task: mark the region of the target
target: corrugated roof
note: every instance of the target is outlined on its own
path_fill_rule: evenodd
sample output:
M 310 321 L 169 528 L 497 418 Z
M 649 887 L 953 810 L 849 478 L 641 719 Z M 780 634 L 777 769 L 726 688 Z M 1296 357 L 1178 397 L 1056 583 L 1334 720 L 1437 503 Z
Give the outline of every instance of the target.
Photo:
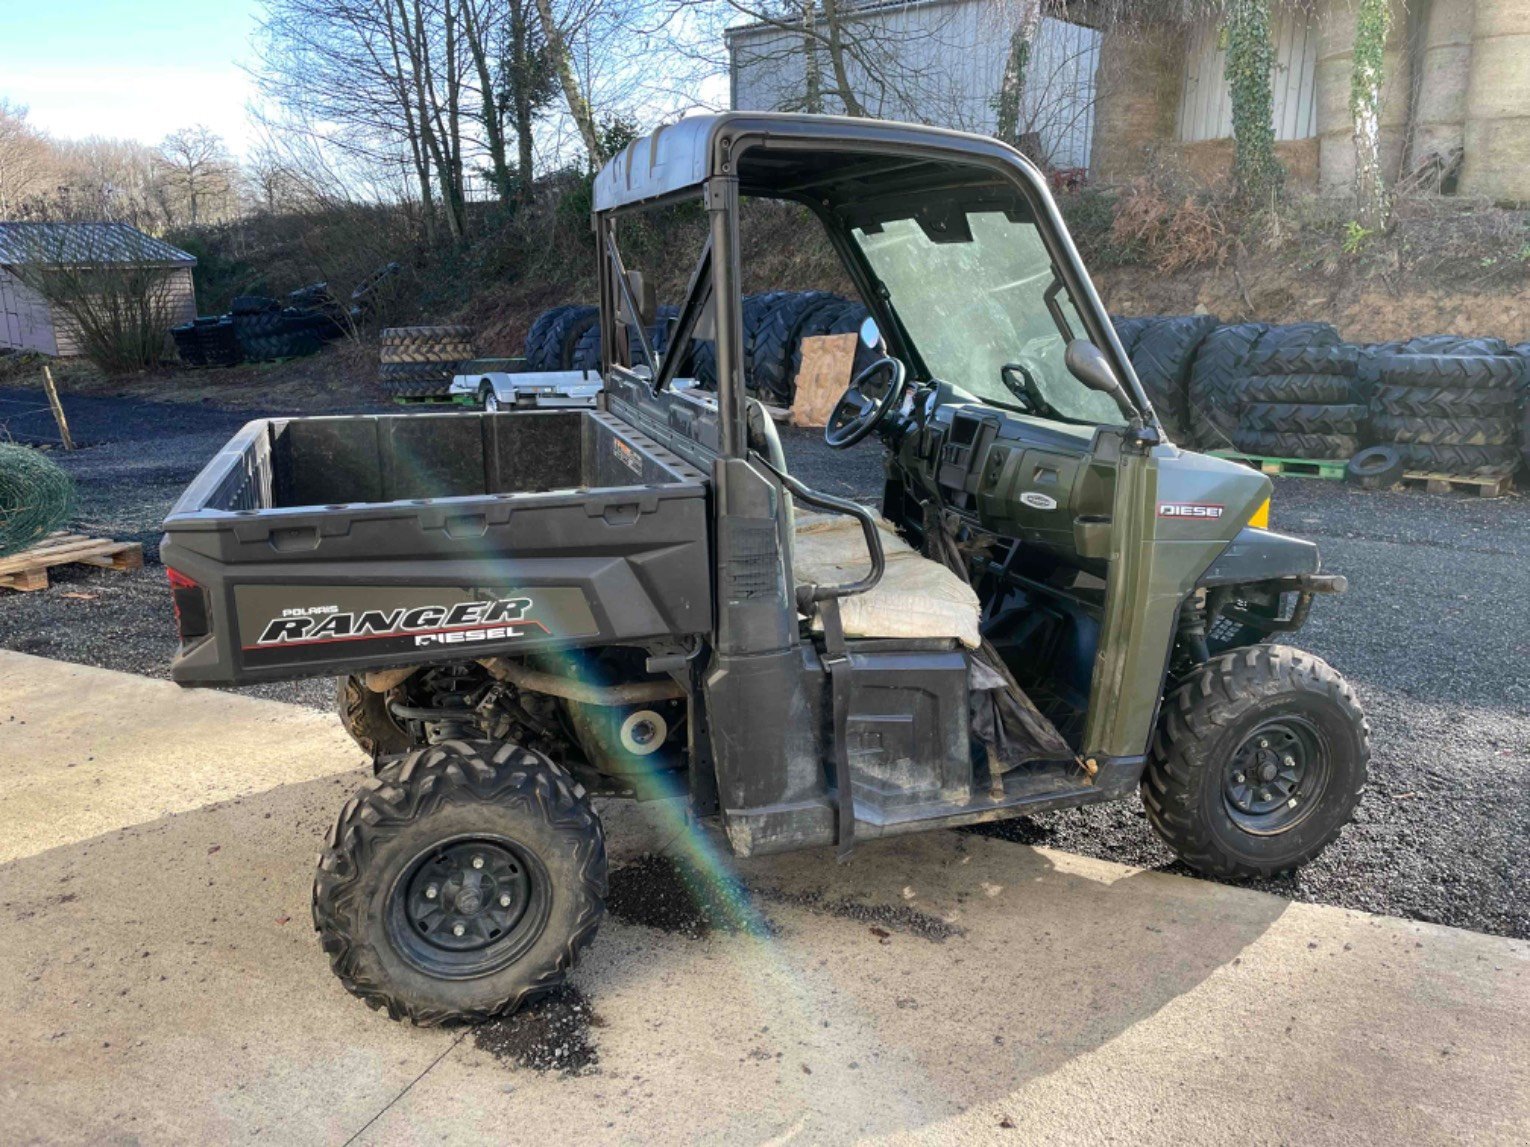
M 194 266 L 195 256 L 123 223 L 111 222 L 0 222 L 0 265 L 125 263 Z

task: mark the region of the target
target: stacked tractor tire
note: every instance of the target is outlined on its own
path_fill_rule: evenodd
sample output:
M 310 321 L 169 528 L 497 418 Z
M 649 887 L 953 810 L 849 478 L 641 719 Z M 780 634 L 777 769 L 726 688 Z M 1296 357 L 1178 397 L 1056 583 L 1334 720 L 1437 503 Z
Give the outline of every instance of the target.
M 380 384 L 385 393 L 397 399 L 438 399 L 447 397 L 453 377 L 463 363 L 475 357 L 472 328 L 458 325 L 385 328 L 380 335 Z
M 855 333 L 869 313 L 862 304 L 822 291 L 776 292 L 745 296 L 742 309 L 746 387 L 751 394 L 770 406 L 789 408 L 793 401 L 804 339 L 818 335 Z M 602 337 L 596 307 L 568 304 L 543 312 L 532 324 L 525 343 L 526 368 L 531 371 L 598 370 L 601 361 Z M 715 387 L 717 381 L 715 343 L 711 340 L 693 340 L 678 368 L 679 377 L 694 378 L 704 387 Z M 663 305 L 646 332 L 656 354 L 666 354 L 680 308 Z M 629 327 L 628 340 L 635 362 L 641 365 L 644 357 L 636 328 Z M 869 363 L 869 351 L 857 347 L 855 369 Z
M 1189 442 L 1194 428 L 1188 397 L 1189 381 L 1199 350 L 1218 326 L 1218 320 L 1210 315 L 1155 316 L 1112 319 L 1116 332 L 1135 371 L 1171 440 L 1178 442 Z
M 1524 399 L 1529 359 L 1498 339 L 1464 339 L 1451 336 L 1427 336 L 1403 342 L 1373 345 L 1361 359 L 1361 377 L 1369 395 L 1370 427 L 1374 443 L 1391 454 L 1404 471 L 1494 479 L 1512 474 L 1526 458 Z
M 1299 337 L 1281 342 L 1266 335 L 1262 346 L 1251 353 L 1244 367 L 1251 373 L 1240 383 L 1237 426 L 1232 435 L 1233 447 L 1246 454 L 1259 457 L 1331 460 L 1347 460 L 1359 451 L 1364 440 L 1367 409 L 1355 384 L 1360 354 L 1355 346 L 1326 341 L 1332 328 L 1310 332 L 1318 341 L 1308 342 Z
M 190 367 L 236 366 L 242 359 L 232 315 L 197 317 L 191 322 L 174 327 L 171 331 L 179 357 L 184 365 Z
M 1213 315 L 1113 317 L 1116 333 L 1170 438 L 1183 446 L 1263 458 L 1350 462 L 1350 477 L 1366 487 L 1392 485 L 1409 471 L 1465 478 L 1496 477 L 1530 462 L 1530 344 L 1512 348 L 1500 340 L 1432 336 L 1366 347 L 1344 343 L 1330 323 L 1222 323 Z M 772 292 L 745 297 L 742 310 L 746 388 L 769 407 L 791 408 L 806 338 L 857 332 L 868 313 L 863 305 L 828 292 Z M 537 317 L 526 340 L 527 370 L 599 369 L 602 346 L 596 308 L 572 305 L 553 308 Z M 695 340 L 679 366 L 679 374 L 710 388 L 717 385 L 715 345 L 709 340 Z M 656 352 L 665 354 L 679 310 L 664 306 L 647 335 Z M 855 371 L 867 365 L 872 353 L 857 343 Z M 640 347 L 635 327 L 627 332 L 630 347 Z
M 314 354 L 327 342 L 344 334 L 354 317 L 330 295 L 325 283 L 315 283 L 290 293 L 283 299 L 261 296 L 240 296 L 233 298 L 228 315 L 202 317 L 170 329 L 182 364 L 191 367 L 232 366 L 242 362 L 266 362 Z

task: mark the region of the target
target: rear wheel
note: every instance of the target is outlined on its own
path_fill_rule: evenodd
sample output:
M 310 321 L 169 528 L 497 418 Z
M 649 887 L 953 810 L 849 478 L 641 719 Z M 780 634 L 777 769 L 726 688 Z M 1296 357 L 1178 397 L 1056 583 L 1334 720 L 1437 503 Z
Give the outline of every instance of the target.
M 1284 645 L 1246 647 L 1211 659 L 1167 698 L 1141 790 L 1150 824 L 1183 861 L 1208 874 L 1236 879 L 1272 876 L 1301 866 L 1318 855 L 1350 820 L 1364 787 L 1369 756 L 1368 724 L 1347 682 L 1321 659 Z
M 349 991 L 391 1016 L 425 1026 L 457 1020 L 477 1021 L 508 1012 L 562 984 L 603 916 L 607 874 L 602 827 L 581 785 L 547 758 L 512 744 L 454 741 L 422 749 L 389 764 L 344 807 L 321 855 L 313 892 L 313 918 L 334 971 Z
M 337 678 L 336 709 L 345 730 L 375 763 L 384 758 L 404 753 L 419 746 L 390 711 L 388 705 L 390 694 L 376 692 L 367 688 L 356 676 Z

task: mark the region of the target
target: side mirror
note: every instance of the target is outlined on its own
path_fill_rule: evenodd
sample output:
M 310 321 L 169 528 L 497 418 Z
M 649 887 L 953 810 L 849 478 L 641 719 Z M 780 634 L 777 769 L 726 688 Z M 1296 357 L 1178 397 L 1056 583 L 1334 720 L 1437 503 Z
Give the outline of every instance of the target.
M 1069 372 L 1088 389 L 1111 396 L 1128 419 L 1136 417 L 1139 413 L 1103 352 L 1091 342 L 1083 339 L 1074 339 L 1066 346 L 1064 362 Z
M 859 329 L 859 338 L 862 344 L 869 350 L 880 352 L 885 351 L 885 344 L 878 325 L 873 317 L 869 316 L 863 321 Z

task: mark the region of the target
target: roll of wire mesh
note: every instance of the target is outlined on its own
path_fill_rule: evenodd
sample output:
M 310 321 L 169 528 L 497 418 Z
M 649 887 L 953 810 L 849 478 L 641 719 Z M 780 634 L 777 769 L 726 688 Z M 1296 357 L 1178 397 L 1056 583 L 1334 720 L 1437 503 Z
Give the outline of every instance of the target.
M 74 511 L 75 503 L 73 483 L 66 473 L 42 452 L 32 448 L 13 444 L 0 443 L 0 556 L 14 554 L 31 546 L 64 524 Z

